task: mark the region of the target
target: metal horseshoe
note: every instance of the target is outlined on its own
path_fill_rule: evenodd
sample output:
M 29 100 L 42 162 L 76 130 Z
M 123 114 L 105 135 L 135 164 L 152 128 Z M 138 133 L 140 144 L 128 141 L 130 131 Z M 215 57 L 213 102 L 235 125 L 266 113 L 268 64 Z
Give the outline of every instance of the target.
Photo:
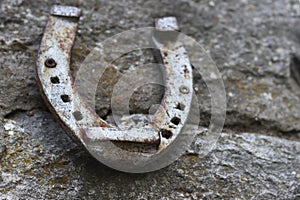
M 177 23 L 176 18 L 172 17 L 160 18 L 155 21 L 155 29 L 162 34 L 154 38 L 154 42 L 159 50 L 159 57 L 165 68 L 165 90 L 161 105 L 154 115 L 153 122 L 142 128 L 134 128 L 127 130 L 121 130 L 102 119 L 82 100 L 74 84 L 70 71 L 70 65 L 71 49 L 74 42 L 78 24 L 78 20 L 81 14 L 81 10 L 75 7 L 59 6 L 54 6 L 51 10 L 50 15 L 42 40 L 38 54 L 37 65 L 37 80 L 44 98 L 50 110 L 56 117 L 65 129 L 69 136 L 81 144 L 97 159 L 105 164 L 123 171 L 134 172 L 140 172 L 151 171 L 150 166 L 154 166 L 167 155 L 165 153 L 172 145 L 176 145 L 176 139 L 178 139 L 187 120 L 192 102 L 193 96 L 193 82 L 192 67 L 190 63 L 184 47 L 173 38 L 168 36 L 169 32 L 179 30 Z M 168 38 L 167 43 L 160 43 L 161 37 Z M 131 150 L 140 145 L 144 150 Z M 114 166 L 127 165 L 126 169 Z M 151 151 L 145 150 L 152 147 Z

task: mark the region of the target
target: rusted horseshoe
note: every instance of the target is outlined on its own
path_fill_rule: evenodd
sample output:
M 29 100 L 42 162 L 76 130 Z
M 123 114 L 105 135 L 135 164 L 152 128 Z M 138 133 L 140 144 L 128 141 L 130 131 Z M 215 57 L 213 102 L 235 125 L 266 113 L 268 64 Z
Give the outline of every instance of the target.
M 134 128 L 127 130 L 121 130 L 100 118 L 81 98 L 75 87 L 70 74 L 70 54 L 77 30 L 77 25 L 80 15 L 80 11 L 77 7 L 55 6 L 51 9 L 49 20 L 47 24 L 38 54 L 37 65 L 37 79 L 44 98 L 50 109 L 72 138 L 84 146 L 97 159 L 112 167 L 125 171 L 134 172 L 152 171 L 150 166 L 157 166 L 157 162 L 166 157 L 165 152 L 171 146 L 176 144 L 176 140 L 181 133 L 189 114 L 193 96 L 193 83 L 192 68 L 186 52 L 184 48 L 180 43 L 176 42 L 176 38 L 168 37 L 168 33 L 179 29 L 177 23 L 176 18 L 172 17 L 157 19 L 155 25 L 156 30 L 161 33 L 159 36 L 154 36 L 153 42 L 160 51 L 160 58 L 162 63 L 165 67 L 165 93 L 160 107 L 154 115 L 153 122 L 140 129 Z M 126 169 L 115 167 L 118 165 L 129 165 Z M 142 146 L 143 150 L 136 150 L 135 146 Z M 163 42 L 161 37 L 168 38 L 167 42 Z M 149 147 L 153 149 L 150 151 L 144 150 Z

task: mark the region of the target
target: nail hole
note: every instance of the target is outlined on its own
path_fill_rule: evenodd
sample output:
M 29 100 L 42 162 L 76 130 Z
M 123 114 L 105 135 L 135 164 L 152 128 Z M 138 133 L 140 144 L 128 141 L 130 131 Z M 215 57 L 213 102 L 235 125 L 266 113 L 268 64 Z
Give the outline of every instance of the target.
M 47 60 L 46 58 L 45 65 L 47 67 L 52 68 L 56 67 L 56 63 L 57 64 L 55 60 L 52 58 L 48 58 Z
M 178 102 L 175 107 L 175 109 L 177 109 L 183 111 L 185 109 L 185 105 L 181 103 Z
M 170 130 L 165 129 L 161 129 L 159 132 L 162 136 L 163 137 L 167 139 L 171 138 L 173 134 Z
M 76 120 L 79 121 L 83 119 L 82 113 L 80 111 L 77 111 L 73 112 L 73 115 Z
M 51 79 L 50 77 L 51 83 L 55 84 L 59 84 L 60 82 L 59 78 L 56 76 L 55 77 L 51 77 Z
M 178 125 L 181 121 L 181 119 L 175 116 L 175 117 L 172 118 L 171 121 L 173 124 Z
M 71 100 L 69 96 L 70 95 L 61 95 L 61 97 L 62 101 L 66 103 L 66 102 L 70 102 Z
M 181 93 L 186 94 L 190 93 L 189 92 L 189 88 L 185 86 L 181 86 L 179 89 Z

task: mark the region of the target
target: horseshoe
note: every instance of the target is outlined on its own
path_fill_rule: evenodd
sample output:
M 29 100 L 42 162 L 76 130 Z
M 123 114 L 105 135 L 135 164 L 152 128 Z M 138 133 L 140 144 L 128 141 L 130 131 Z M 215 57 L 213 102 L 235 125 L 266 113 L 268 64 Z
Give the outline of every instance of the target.
M 156 55 L 164 66 L 165 76 L 165 89 L 163 98 L 160 107 L 154 115 L 152 122 L 142 128 L 134 128 L 127 130 L 121 130 L 102 119 L 82 100 L 74 84 L 70 71 L 70 64 L 71 50 L 74 42 L 79 20 L 81 13 L 80 9 L 75 7 L 59 6 L 53 6 L 51 10 L 49 19 L 43 36 L 38 54 L 37 63 L 37 81 L 44 99 L 50 110 L 64 128 L 70 137 L 82 145 L 97 159 L 103 161 L 99 157 L 106 159 L 108 157 L 113 159 L 115 163 L 142 157 L 147 159 L 152 158 L 156 155 L 162 154 L 171 146 L 176 144 L 176 139 L 181 133 L 189 114 L 193 96 L 193 81 L 192 68 L 185 50 L 181 43 L 176 40 L 176 35 L 170 33 L 179 30 L 176 19 L 177 18 L 171 17 L 160 18 L 155 21 L 155 27 L 157 31 L 153 38 L 153 42 L 159 51 L 158 55 Z M 135 145 L 141 145 L 143 150 L 131 151 Z M 112 153 L 110 148 L 121 148 L 117 153 Z M 139 162 L 127 162 L 127 164 L 135 165 Z M 151 147 L 153 151 L 146 151 L 147 147 Z

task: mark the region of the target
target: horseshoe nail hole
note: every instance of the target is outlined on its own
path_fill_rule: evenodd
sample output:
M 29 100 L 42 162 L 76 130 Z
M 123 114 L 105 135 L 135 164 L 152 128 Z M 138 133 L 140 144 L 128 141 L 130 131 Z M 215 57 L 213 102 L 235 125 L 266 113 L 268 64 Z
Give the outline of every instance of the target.
M 171 138 L 173 134 L 170 130 L 165 129 L 161 129 L 159 132 L 162 136 L 163 137 L 167 139 Z
M 61 97 L 62 101 L 66 103 L 71 101 L 70 96 L 68 95 L 61 95 Z
M 185 105 L 181 103 L 177 103 L 175 107 L 175 109 L 177 109 L 183 111 L 185 109 Z
M 172 123 L 176 125 L 178 125 L 181 121 L 181 119 L 177 117 L 173 117 L 171 120 Z
M 73 112 L 74 119 L 75 118 L 77 121 L 81 121 L 83 118 L 82 113 L 80 111 L 77 111 Z
M 189 92 L 189 88 L 185 86 L 180 86 L 179 91 L 180 89 L 180 92 L 184 94 L 188 94 Z
M 55 84 L 59 84 L 60 82 L 59 78 L 56 76 L 55 77 L 51 77 L 51 79 L 50 77 L 51 83 Z
M 46 58 L 45 65 L 47 67 L 52 68 L 56 67 L 56 63 L 57 64 L 55 60 L 52 58 L 48 58 L 47 60 Z

